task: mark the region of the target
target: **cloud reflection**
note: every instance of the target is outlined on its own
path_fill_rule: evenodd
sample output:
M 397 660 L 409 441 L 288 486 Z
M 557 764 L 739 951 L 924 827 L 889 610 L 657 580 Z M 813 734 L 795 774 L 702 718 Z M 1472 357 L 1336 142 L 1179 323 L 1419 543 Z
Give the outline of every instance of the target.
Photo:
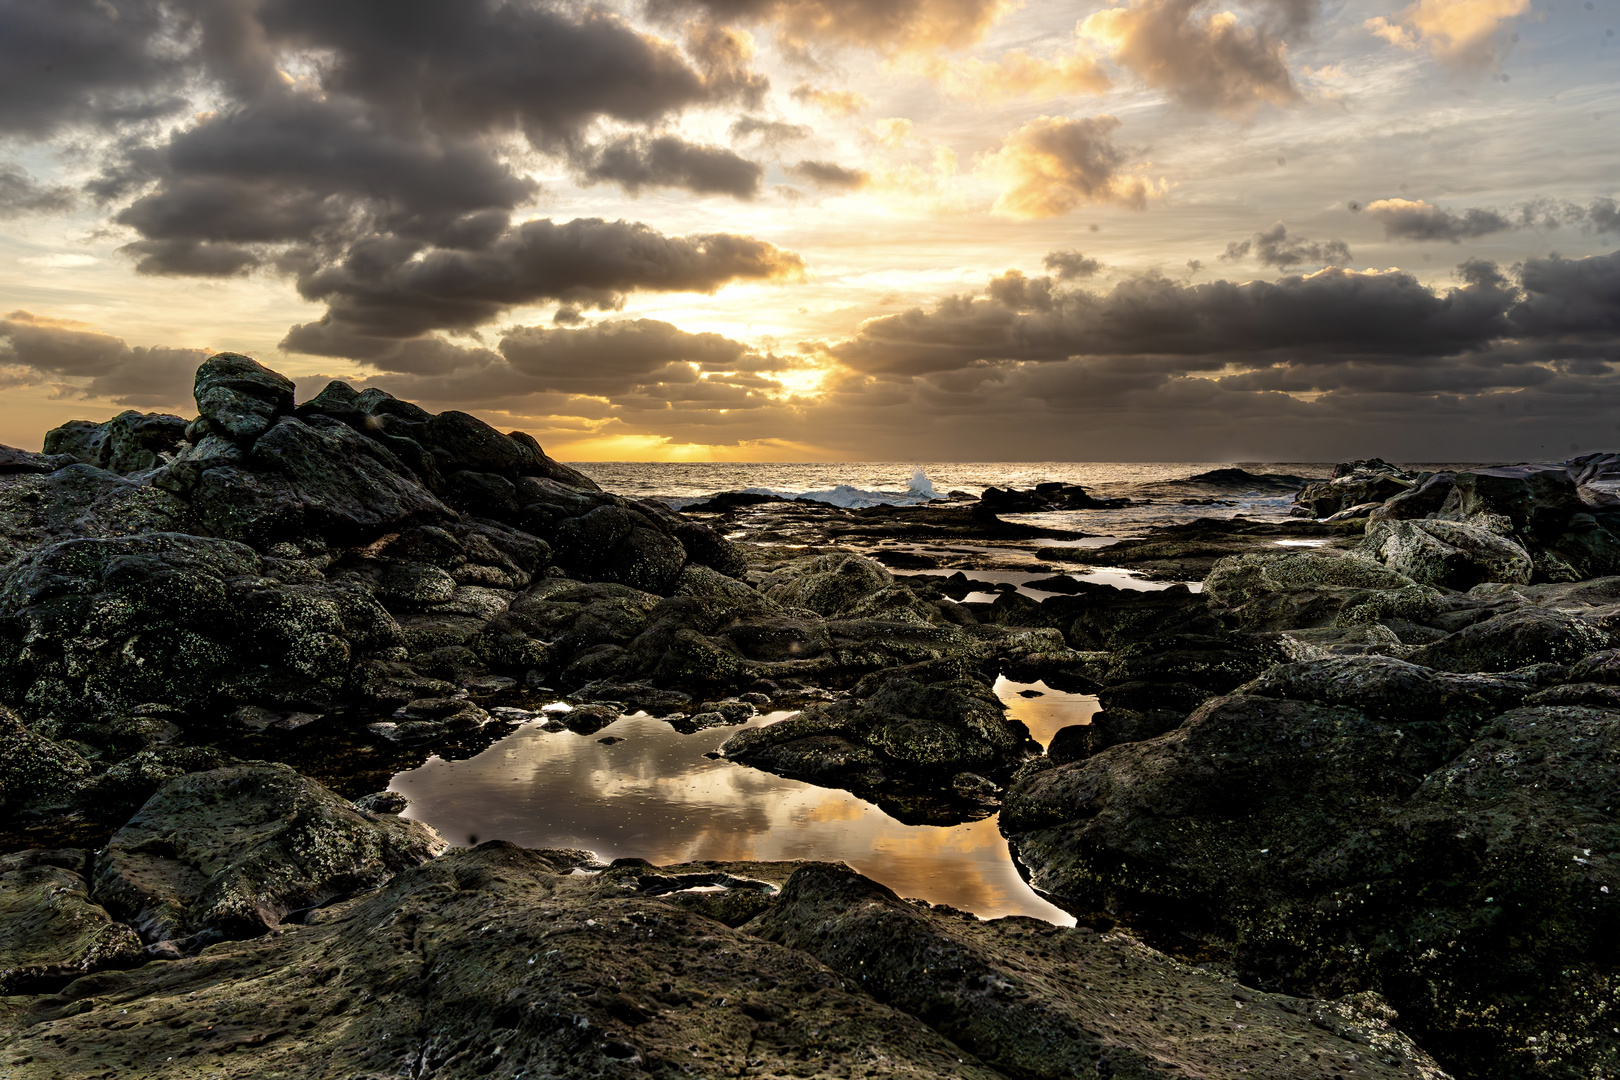
M 736 731 L 729 728 L 683 736 L 663 722 L 640 714 L 624 717 L 592 736 L 545 731 L 537 724 L 525 725 L 481 754 L 466 761 L 431 760 L 422 767 L 396 776 L 391 786 L 412 802 L 406 816 L 430 823 L 451 843 L 464 844 L 498 838 L 531 847 L 585 847 L 605 859 L 634 856 L 662 864 L 698 860 L 842 860 L 905 895 L 957 906 L 988 918 L 1020 913 L 1067 924 L 1073 920 L 1035 895 L 1020 879 L 993 818 L 953 827 L 906 826 L 847 792 L 821 788 L 704 756 Z M 597 740 L 609 735 L 626 740 L 609 746 Z M 750 722 L 755 725 L 781 717 L 775 714 Z

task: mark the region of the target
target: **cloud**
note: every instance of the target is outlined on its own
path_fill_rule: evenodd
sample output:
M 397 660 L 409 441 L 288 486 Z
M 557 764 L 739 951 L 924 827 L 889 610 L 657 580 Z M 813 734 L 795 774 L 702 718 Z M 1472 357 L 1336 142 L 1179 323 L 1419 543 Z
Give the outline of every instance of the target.
M 866 172 L 841 166 L 834 163 L 809 160 L 802 160 L 790 168 L 789 172 L 818 187 L 842 190 L 856 190 L 867 185 L 872 178 Z
M 325 302 L 329 309 L 321 321 L 293 327 L 282 344 L 293 351 L 358 359 L 380 359 L 396 355 L 400 342 L 437 330 L 467 331 L 491 322 L 509 307 L 559 299 L 574 306 L 611 310 L 622 304 L 624 294 L 636 290 L 713 292 L 730 281 L 788 279 L 804 273 L 800 257 L 753 238 L 724 233 L 669 238 L 642 224 L 586 218 L 560 223 L 540 218 L 513 228 L 478 250 L 424 249 L 424 245 L 386 238 L 355 243 L 343 261 L 299 276 L 297 289 L 306 299 Z
M 1229 11 L 1211 11 L 1210 0 L 1133 0 L 1129 5 L 1093 13 L 1080 23 L 1080 32 L 1105 47 L 1114 62 L 1128 69 L 1146 85 L 1162 89 L 1178 104 L 1240 118 L 1248 117 L 1264 104 L 1288 105 L 1300 98 L 1287 63 L 1286 36 L 1302 31 L 1311 19 L 1315 6 L 1304 3 L 1266 5 L 1259 20 L 1244 25 Z
M 1249 240 L 1230 243 L 1220 257 L 1222 261 L 1236 262 L 1245 259 L 1252 253 L 1262 265 L 1283 269 L 1304 265 L 1344 265 L 1352 259 L 1351 252 L 1343 240 L 1319 242 L 1295 235 L 1290 236 L 1284 223 L 1278 222 L 1269 228 L 1257 233 Z
M 1077 250 L 1052 250 L 1043 259 L 1043 266 L 1060 281 L 1066 281 L 1094 276 L 1104 266 L 1099 260 L 1087 257 Z
M 1011 217 L 1032 218 L 1059 216 L 1085 203 L 1112 202 L 1140 209 L 1156 189 L 1144 179 L 1121 174 L 1129 153 L 1113 144 L 1112 133 L 1122 125 L 1112 115 L 1080 119 L 1044 116 L 1031 120 L 1006 137 L 1001 147 L 980 159 L 979 170 L 1000 180 L 1004 187 L 994 206 L 995 213 Z
M 797 125 L 782 121 L 767 120 L 759 117 L 744 116 L 733 122 L 729 130 L 732 139 L 738 141 L 755 141 L 762 145 L 772 147 L 809 138 L 813 135 L 813 131 L 808 125 Z
M 76 193 L 70 188 L 53 185 L 40 185 L 24 170 L 14 164 L 0 163 L 0 221 L 36 213 L 62 213 L 72 209 L 76 202 Z
M 1012 4 L 1005 0 L 656 0 L 648 6 L 655 13 L 670 19 L 694 10 L 723 23 L 771 24 L 788 43 L 829 43 L 870 48 L 887 54 L 932 52 L 941 49 L 959 49 L 977 42 Z
M 154 0 L 124 0 L 116 5 L 107 0 L 0 0 L 0 132 L 43 138 L 70 124 L 107 126 L 172 113 L 185 105 L 176 95 L 190 64 L 163 45 L 171 23 L 164 5 Z
M 749 200 L 759 193 L 764 168 L 722 147 L 694 144 L 672 135 L 656 136 L 626 135 L 581 156 L 581 176 L 588 183 L 615 182 L 632 195 L 647 187 L 681 188 L 697 194 L 722 194 Z
M 929 312 L 920 309 L 868 321 L 851 340 L 829 348 L 829 355 L 850 368 L 870 375 L 917 376 L 1008 363 L 1063 361 L 1073 357 L 1171 357 L 1177 371 L 1216 370 L 1236 361 L 1259 364 L 1267 361 L 1331 366 L 1349 359 L 1443 356 L 1482 346 L 1510 330 L 1507 311 L 1517 294 L 1498 280 L 1481 279 L 1439 295 L 1407 273 L 1364 273 L 1332 268 L 1306 276 L 1288 276 L 1277 282 L 1183 284 L 1152 274 L 1124 280 L 1107 293 L 1057 292 L 1037 278 L 1011 290 L 1004 275 L 986 298 L 951 297 Z
M 870 103 L 864 96 L 854 91 L 817 88 L 807 83 L 799 83 L 789 95 L 795 100 L 818 108 L 833 115 L 848 116 L 857 114 L 868 108 Z
M 749 348 L 715 333 L 691 334 L 666 322 L 644 319 L 632 321 L 606 321 L 581 330 L 560 330 L 534 326 L 515 329 L 502 338 L 499 348 L 514 378 L 513 388 L 532 387 L 539 390 L 611 397 L 656 384 L 696 382 L 700 370 L 725 371 L 748 365 Z
M 1495 211 L 1473 208 L 1456 214 L 1422 200 L 1394 199 L 1377 200 L 1366 205 L 1365 211 L 1381 224 L 1387 238 L 1423 241 L 1443 240 L 1455 243 L 1465 239 L 1474 239 L 1514 228 L 1514 222 Z
M 1494 64 L 1500 56 L 1499 31 L 1511 20 L 1530 9 L 1530 0 L 1418 0 L 1397 14 L 1393 20 L 1380 16 L 1368 20 L 1364 25 L 1368 30 L 1395 45 L 1413 49 L 1426 45 L 1436 58 L 1448 64 L 1476 67 Z
M 80 324 L 38 316 L 26 311 L 14 311 L 0 318 L 0 366 L 11 369 L 10 383 L 20 385 L 73 380 L 61 389 L 72 396 L 109 399 L 120 405 L 145 407 L 180 406 L 189 400 L 195 368 L 210 354 L 206 350 L 162 347 L 130 347 L 122 339 L 87 328 Z

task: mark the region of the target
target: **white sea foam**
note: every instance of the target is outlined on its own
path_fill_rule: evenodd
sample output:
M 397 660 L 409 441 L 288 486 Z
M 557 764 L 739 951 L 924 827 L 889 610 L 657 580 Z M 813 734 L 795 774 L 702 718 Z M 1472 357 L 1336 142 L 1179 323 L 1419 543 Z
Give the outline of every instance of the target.
M 827 489 L 803 491 L 766 487 L 748 487 L 740 490 L 745 494 L 777 496 L 786 499 L 803 499 L 851 509 L 885 505 L 908 506 L 917 505 L 941 498 L 924 469 L 917 465 L 905 490 L 867 489 L 841 483 Z M 678 510 L 705 500 L 705 496 L 692 498 L 664 498 L 664 502 Z

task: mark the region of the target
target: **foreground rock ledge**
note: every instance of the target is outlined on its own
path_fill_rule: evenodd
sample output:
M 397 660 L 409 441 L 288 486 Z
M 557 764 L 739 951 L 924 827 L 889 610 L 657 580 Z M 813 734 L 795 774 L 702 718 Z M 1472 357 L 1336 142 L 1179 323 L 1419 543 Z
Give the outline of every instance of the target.
M 591 877 L 568 874 L 576 856 L 491 843 L 402 872 L 389 886 L 257 939 L 213 945 L 197 957 L 80 978 L 55 995 L 0 1003 L 0 1075 L 82 1077 L 463 1077 L 758 1076 L 1049 1077 L 1442 1078 L 1446 1075 L 1389 1024 L 1390 1012 L 1369 995 L 1325 1002 L 1263 994 L 1172 961 L 1122 936 L 1059 928 L 1023 917 L 982 923 L 960 912 L 908 902 L 839 865 L 756 864 L 768 876 L 792 874 L 769 913 L 735 929 L 688 907 L 712 902 L 713 892 L 656 892 L 681 871 L 627 865 Z

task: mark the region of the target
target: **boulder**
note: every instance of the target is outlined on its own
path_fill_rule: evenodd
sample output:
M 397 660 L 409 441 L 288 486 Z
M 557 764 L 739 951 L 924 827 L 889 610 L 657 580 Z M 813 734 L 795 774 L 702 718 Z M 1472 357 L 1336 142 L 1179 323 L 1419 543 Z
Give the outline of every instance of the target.
M 1440 472 L 1429 475 L 1414 487 L 1392 497 L 1371 511 L 1369 515 L 1370 526 L 1385 521 L 1405 520 L 1434 517 L 1440 511 L 1455 485 L 1455 472 Z
M 1381 504 L 1412 489 L 1418 482 L 1419 477 L 1377 458 L 1337 464 L 1330 480 L 1307 483 L 1294 498 L 1298 510 L 1317 518 L 1327 518 L 1348 508 L 1370 503 Z
M 130 927 L 114 921 L 101 906 L 92 901 L 82 875 L 88 853 L 79 849 L 25 851 L 0 857 L 0 996 L 54 992 L 81 976 L 104 969 L 135 967 L 148 959 L 142 942 Z
M 1479 469 L 1456 473 L 1453 488 L 1439 512 L 1441 518 L 1473 523 L 1533 543 L 1547 543 L 1563 532 L 1571 516 L 1586 509 L 1578 497 L 1576 481 L 1562 465 L 1532 464 Z
M 73 721 L 129 711 L 150 702 L 163 702 L 192 717 L 246 702 L 323 712 L 346 692 L 350 672 L 362 658 L 400 645 L 402 629 L 365 589 L 352 582 L 316 580 L 279 581 L 260 576 L 266 564 L 250 547 L 232 541 L 171 533 L 146 533 L 129 537 L 63 541 L 39 547 L 0 573 L 0 695 L 20 703 L 27 716 Z
M 414 478 L 407 467 L 383 446 L 324 416 L 311 418 L 311 423 L 288 416 L 276 422 L 254 444 L 243 467 L 234 468 L 222 460 L 202 471 L 191 501 L 199 516 L 220 535 L 262 545 L 284 539 L 320 536 L 343 542 L 361 542 L 413 524 L 448 519 L 452 512 Z
M 941 782 L 965 771 L 1003 781 L 1022 760 L 1041 751 L 1022 723 L 1005 717 L 1005 708 L 988 685 L 969 676 L 922 683 L 917 679 L 949 672 L 917 671 L 908 675 L 873 675 L 856 688 L 854 696 L 840 701 L 812 704 L 796 716 L 766 726 L 744 730 L 728 740 L 720 750 L 728 759 L 778 774 L 881 798 L 939 791 Z
M 268 430 L 276 418 L 292 412 L 294 385 L 290 379 L 265 367 L 249 357 L 233 353 L 220 353 L 205 361 L 198 369 L 194 383 L 194 395 L 200 412 L 212 429 L 241 444 L 249 443 Z
M 1531 555 L 1520 544 L 1482 527 L 1445 520 L 1394 520 L 1370 522 L 1362 551 L 1419 584 L 1464 590 L 1482 582 L 1530 583 L 1534 569 Z
M 1354 1080 L 1445 1080 L 1430 1058 L 1390 1026 L 1393 1013 L 1372 994 L 1319 1002 L 1264 993 L 1163 957 L 1127 937 L 1015 918 L 982 923 L 953 910 L 909 903 L 844 868 L 802 864 L 706 863 L 662 868 L 626 859 L 594 875 L 569 874 L 589 857 L 573 851 L 528 851 L 495 841 L 403 872 L 381 890 L 312 914 L 309 923 L 255 940 L 220 943 L 196 960 L 88 977 L 18 1012 L 0 1012 L 0 1068 L 140 1078 L 172 1074 L 176 1060 L 224 1060 L 244 1075 L 431 1075 L 447 1080 L 484 1076 L 773 1075 L 862 1074 L 932 1080 L 998 1080 L 1010 1076 L 1260 1077 L 1281 1080 L 1322 1071 Z
M 1416 650 L 1408 658 L 1414 663 L 1450 672 L 1505 672 L 1536 663 L 1570 664 L 1610 644 L 1609 634 L 1584 618 L 1551 610 L 1528 607 L 1513 609 L 1465 627 L 1446 638 Z
M 441 852 L 445 845 L 427 826 L 386 814 L 369 814 L 283 764 L 228 767 L 179 777 L 166 783 L 111 840 L 95 861 L 94 894 L 97 900 L 137 929 L 148 943 L 175 940 L 195 946 L 223 938 L 252 937 L 280 926 L 291 917 L 385 882 L 392 876 Z
M 1082 761 L 1029 771 L 1007 791 L 1000 822 L 1037 889 L 1076 913 L 1107 913 L 1155 940 L 1226 957 L 1243 978 L 1264 987 L 1308 994 L 1333 994 L 1378 986 L 1401 1016 L 1403 1027 L 1457 1075 L 1514 1078 L 1600 1076 L 1620 1054 L 1620 1041 L 1607 1018 L 1608 979 L 1620 948 L 1609 928 L 1620 905 L 1620 834 L 1606 809 L 1620 794 L 1620 714 L 1567 706 L 1524 707 L 1501 713 L 1445 686 L 1445 677 L 1370 659 L 1278 671 L 1248 689 L 1303 693 L 1320 700 L 1291 700 L 1248 693 L 1208 701 L 1175 732 L 1150 741 L 1117 746 Z
M 1432 1060 L 1390 1024 L 1394 1012 L 1374 996 L 1311 1002 L 1260 992 L 1145 949 L 1126 935 L 1056 927 L 1023 917 L 983 923 L 964 913 L 901 899 L 885 887 L 839 865 L 810 865 L 793 873 L 779 899 L 753 925 L 761 937 L 807 952 L 883 1003 L 921 1018 L 979 1060 L 1009 1076 L 1028 1077 L 1297 1077 L 1309 1075 L 1442 1076 Z

